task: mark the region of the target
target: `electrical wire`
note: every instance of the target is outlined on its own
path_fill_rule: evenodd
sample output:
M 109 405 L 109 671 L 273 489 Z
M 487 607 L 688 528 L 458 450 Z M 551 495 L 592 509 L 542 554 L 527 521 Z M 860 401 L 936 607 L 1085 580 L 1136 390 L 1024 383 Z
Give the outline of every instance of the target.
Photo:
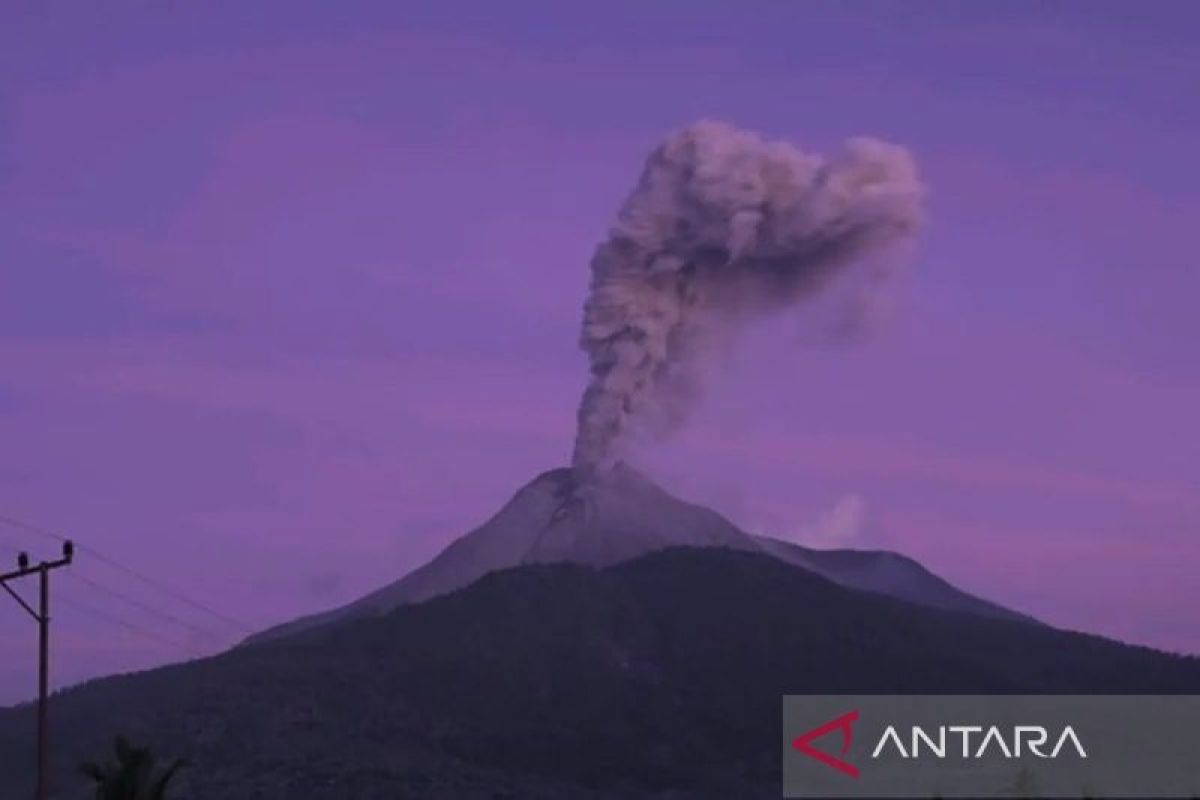
M 54 598 L 55 602 L 74 609 L 92 617 L 126 629 L 144 637 L 186 652 L 192 655 L 199 655 L 199 650 L 195 647 L 173 638 L 161 635 L 133 623 L 121 617 L 80 602 L 73 598 L 59 594 Z
M 77 570 L 65 570 L 65 575 L 72 580 L 80 582 L 103 594 L 126 603 L 146 613 L 171 623 L 187 628 L 193 632 L 219 642 L 223 638 L 208 628 L 192 623 L 166 611 L 154 607 L 116 590 L 110 588 L 88 577 Z
M 249 625 L 188 596 L 180 591 L 158 580 L 142 574 L 114 559 L 110 558 L 89 545 L 75 541 L 76 551 L 86 552 L 96 560 L 137 579 L 142 583 L 187 605 L 246 634 L 254 632 Z M 0 522 L 24 531 L 60 542 L 68 541 L 69 537 L 9 516 L 0 515 Z

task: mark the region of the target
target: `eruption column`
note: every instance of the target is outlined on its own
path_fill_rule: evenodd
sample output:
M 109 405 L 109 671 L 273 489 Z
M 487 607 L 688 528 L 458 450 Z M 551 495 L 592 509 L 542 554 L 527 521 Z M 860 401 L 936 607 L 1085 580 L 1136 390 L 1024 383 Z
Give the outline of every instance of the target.
M 821 289 L 830 277 L 862 255 L 911 235 L 919 225 L 922 190 L 913 160 L 903 148 L 870 138 L 849 139 L 840 155 L 825 159 L 720 123 L 700 122 L 672 135 L 650 154 L 637 185 L 622 207 L 608 239 L 599 246 L 591 262 L 592 279 L 584 310 L 581 343 L 590 360 L 591 378 L 579 407 L 573 465 L 584 472 L 613 463 L 632 434 L 665 435 L 684 423 L 703 388 L 712 358 L 748 319 L 794 306 Z

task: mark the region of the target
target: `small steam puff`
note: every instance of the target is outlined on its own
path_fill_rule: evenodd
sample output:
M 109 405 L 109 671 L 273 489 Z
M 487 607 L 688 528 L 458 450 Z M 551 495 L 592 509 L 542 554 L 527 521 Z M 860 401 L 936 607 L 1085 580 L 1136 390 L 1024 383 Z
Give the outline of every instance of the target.
M 592 280 L 584 311 L 581 345 L 590 358 L 591 377 L 580 406 L 573 464 L 584 470 L 605 466 L 620 457 L 621 446 L 634 434 L 666 435 L 685 422 L 706 382 L 712 355 L 724 349 L 745 320 L 796 305 L 857 257 L 912 234 L 920 223 L 922 190 L 913 159 L 904 148 L 873 139 L 851 138 L 837 157 L 825 159 L 722 123 L 700 122 L 669 137 L 649 156 L 638 184 L 623 205 L 608 239 L 599 246 L 591 262 Z

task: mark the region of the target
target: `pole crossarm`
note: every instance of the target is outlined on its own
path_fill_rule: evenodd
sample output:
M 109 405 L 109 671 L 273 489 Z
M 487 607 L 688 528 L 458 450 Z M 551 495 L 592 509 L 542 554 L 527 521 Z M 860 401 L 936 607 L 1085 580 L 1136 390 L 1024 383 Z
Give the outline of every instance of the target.
M 35 621 L 41 622 L 41 617 L 19 594 L 4 581 L 0 579 L 0 588 L 2 588 L 11 596 L 33 617 Z
M 30 565 L 8 573 L 0 575 L 0 584 L 10 580 L 38 573 L 43 567 L 47 569 L 52 569 L 68 565 L 73 562 L 73 557 L 65 557 L 56 560 L 47 562 L 43 561 L 35 565 Z

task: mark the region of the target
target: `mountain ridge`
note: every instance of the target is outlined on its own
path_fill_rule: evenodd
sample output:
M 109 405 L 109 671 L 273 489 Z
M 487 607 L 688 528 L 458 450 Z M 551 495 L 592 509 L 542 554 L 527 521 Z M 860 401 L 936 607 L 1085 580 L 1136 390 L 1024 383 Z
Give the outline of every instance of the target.
M 570 467 L 547 470 L 517 490 L 511 499 L 482 524 L 456 539 L 426 564 L 346 605 L 286 622 L 249 637 L 247 643 L 259 642 L 357 616 L 385 613 L 405 603 L 417 602 L 464 587 L 490 571 L 524 564 L 564 562 L 608 566 L 672 546 L 716 546 L 764 553 L 811 570 L 842 584 L 940 608 L 965 610 L 982 615 L 1031 621 L 1031 617 L 966 593 L 906 556 L 888 551 L 818 550 L 777 539 L 747 533 L 716 511 L 675 497 L 624 462 L 607 470 L 584 477 Z

